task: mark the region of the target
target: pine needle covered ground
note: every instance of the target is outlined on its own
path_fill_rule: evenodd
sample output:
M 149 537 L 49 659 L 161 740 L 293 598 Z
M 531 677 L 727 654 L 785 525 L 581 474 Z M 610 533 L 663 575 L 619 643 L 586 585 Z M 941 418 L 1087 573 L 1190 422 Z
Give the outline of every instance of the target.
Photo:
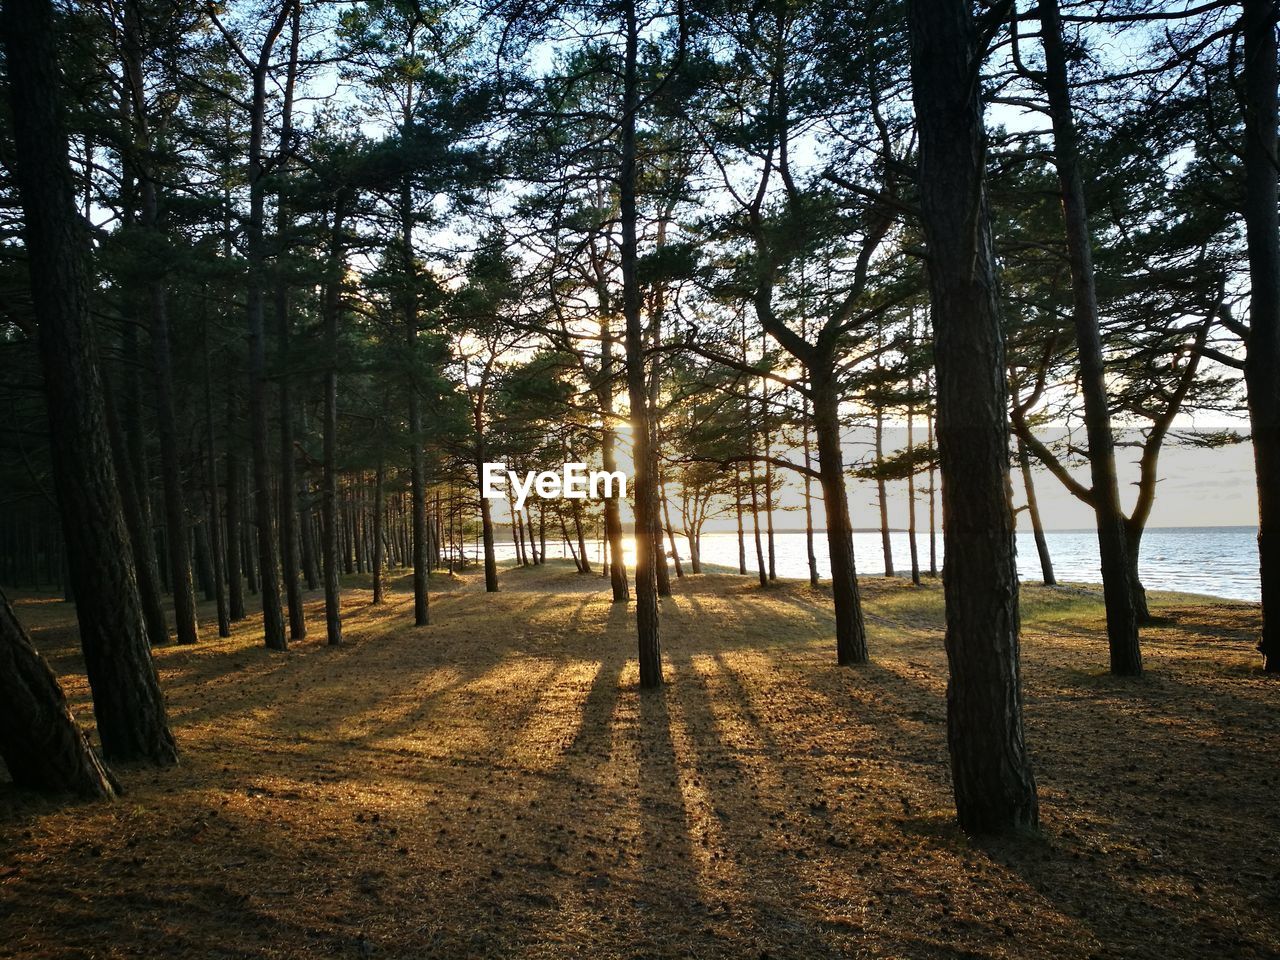
M 638 691 L 631 624 L 600 581 L 554 563 L 545 569 L 504 571 L 502 594 L 486 597 L 478 576 L 434 577 L 433 626 L 415 631 L 403 582 L 378 609 L 358 586 L 346 592 L 346 647 L 325 648 L 318 599 L 309 602 L 313 636 L 283 655 L 259 648 L 256 624 L 243 622 L 231 637 L 156 651 L 184 761 L 174 770 L 118 769 L 129 793 L 115 804 L 56 804 L 0 787 L 0 957 L 798 957 L 1259 957 L 1280 955 L 1280 696 L 1252 650 L 1259 613 L 1250 605 L 1156 595 L 1155 610 L 1167 623 L 1145 632 L 1149 676 L 1135 683 L 1107 677 L 1097 594 L 1078 588 L 1024 590 L 1024 660 L 1028 737 L 1040 784 L 1043 831 L 1002 845 L 969 840 L 952 825 L 946 746 L 940 588 L 873 579 L 864 582 L 874 664 L 857 670 L 835 667 L 829 599 L 795 582 L 762 591 L 746 578 L 712 575 L 682 581 L 662 608 L 667 687 L 657 694 Z M 72 695 L 83 723 L 93 720 L 67 605 L 30 597 L 16 606 Z

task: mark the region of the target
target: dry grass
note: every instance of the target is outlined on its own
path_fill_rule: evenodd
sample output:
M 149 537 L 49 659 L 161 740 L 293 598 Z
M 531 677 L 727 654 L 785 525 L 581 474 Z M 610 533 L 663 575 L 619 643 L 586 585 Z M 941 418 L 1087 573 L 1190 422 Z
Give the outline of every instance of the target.
M 1147 633 L 1149 676 L 1135 683 L 1107 677 L 1097 597 L 1082 589 L 1027 589 L 1024 645 L 1028 733 L 1041 787 L 1043 831 L 1003 844 L 972 842 L 952 826 L 945 742 L 940 590 L 869 579 L 866 588 L 874 664 L 857 670 L 835 667 L 829 599 L 795 583 L 763 591 L 742 578 L 712 575 L 683 582 L 662 610 L 668 687 L 640 694 L 627 613 L 609 603 L 600 580 L 555 567 L 504 573 L 502 594 L 485 597 L 475 577 L 436 580 L 432 627 L 411 629 L 403 584 L 380 609 L 358 588 L 347 592 L 347 647 L 323 647 L 319 606 L 310 602 L 314 636 L 283 656 L 258 648 L 252 622 L 231 638 L 157 652 L 184 758 L 176 770 L 121 769 L 130 793 L 117 804 L 64 805 L 0 789 L 0 956 L 43 957 L 977 957 L 1256 957 L 1280 955 L 1280 713 L 1275 682 L 1260 675 L 1252 645 L 1258 614 L 1249 606 L 1166 596 L 1156 604 L 1168 623 Z M 18 607 L 90 721 L 66 606 L 28 599 Z

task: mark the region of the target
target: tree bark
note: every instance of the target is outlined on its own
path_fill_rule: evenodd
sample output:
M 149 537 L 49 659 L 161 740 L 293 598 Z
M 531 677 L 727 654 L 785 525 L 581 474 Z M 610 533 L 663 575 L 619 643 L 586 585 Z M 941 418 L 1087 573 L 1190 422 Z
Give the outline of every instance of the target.
M 1259 505 L 1259 553 L 1263 626 L 1259 648 L 1264 657 L 1264 669 L 1270 673 L 1280 672 L 1280 224 L 1277 213 L 1277 52 L 1275 7 L 1270 0 L 1243 0 L 1241 25 L 1244 39 L 1243 71 L 1245 199 L 1244 210 L 1251 279 L 1250 319 L 1245 366 Z
M 920 144 L 919 182 L 927 258 L 937 375 L 938 441 L 943 484 L 944 578 L 947 624 L 945 642 L 949 666 L 948 737 L 957 814 L 962 828 L 975 833 L 1006 832 L 1033 826 L 1039 821 L 1036 788 L 1024 742 L 1020 685 L 1018 583 L 1009 480 L 1007 387 L 985 184 L 986 145 L 977 75 L 983 58 L 968 0 L 909 0 L 913 90 Z
M 1034 483 L 1030 457 L 1022 438 L 1016 437 L 1017 451 L 1027 504 L 1027 510 L 1042 572 L 1042 580 L 1045 586 L 1053 586 L 1057 583 L 1040 514 Z
M 1080 365 L 1080 382 L 1085 408 L 1084 414 L 1106 610 L 1111 672 L 1118 675 L 1141 675 L 1142 663 L 1138 629 L 1129 586 L 1129 567 L 1125 546 L 1124 516 L 1121 508 L 1113 439 L 1110 423 L 1090 234 L 1057 0 L 1038 0 L 1046 65 L 1044 79 L 1054 134 L 1054 158 L 1060 181 L 1073 292 L 1073 314 Z
M 338 331 L 342 302 L 342 284 L 345 259 L 342 237 L 345 212 L 341 196 L 334 208 L 324 292 L 323 311 L 326 358 L 324 389 L 322 529 L 323 576 L 325 599 L 327 645 L 336 646 L 342 644 L 341 591 L 338 573 L 338 507 L 337 420 Z
M 860 599 L 852 537 L 852 524 L 848 506 L 840 441 L 839 404 L 838 392 L 828 370 L 810 370 L 811 376 L 820 481 L 823 492 L 836 624 L 837 661 L 843 666 L 868 662 L 865 623 Z
M 114 778 L 90 746 L 69 708 L 64 694 L 52 670 L 31 643 L 5 596 L 0 592 L 0 754 L 16 786 L 46 793 L 71 793 L 85 798 L 108 799 L 116 794 Z
M 267 417 L 264 292 L 267 249 L 264 234 L 266 176 L 262 155 L 266 115 L 266 89 L 272 49 L 296 0 L 286 0 L 268 28 L 252 78 L 248 167 L 250 206 L 246 227 L 248 262 L 247 317 L 249 337 L 249 370 L 253 489 L 258 550 L 258 575 L 263 613 L 264 644 L 270 649 L 287 650 L 280 597 L 279 576 L 270 481 L 270 464 Z
M 639 30 L 635 0 L 626 0 L 623 11 L 626 42 L 623 87 L 623 111 L 620 136 L 619 206 L 622 237 L 620 256 L 621 263 L 623 312 L 625 323 L 625 366 L 631 412 L 634 469 L 633 504 L 635 516 L 634 537 L 636 548 L 636 612 L 640 687 L 655 688 L 663 683 L 657 586 L 655 530 L 657 526 L 656 461 L 647 408 L 647 390 L 638 270 L 637 211 L 637 158 L 636 131 L 639 102 L 638 56 Z
M 243 525 L 242 520 L 242 493 L 240 484 L 242 469 L 240 459 L 235 449 L 236 439 L 233 432 L 238 406 L 233 388 L 228 395 L 228 435 L 226 441 L 225 464 L 226 527 L 225 564 L 228 586 L 229 616 L 232 623 L 246 618 L 242 556 Z
M 106 758 L 171 764 L 178 758 L 146 633 L 110 448 L 89 301 L 91 273 L 88 260 L 88 239 L 77 215 L 61 102 L 52 4 L 47 0 L 5 0 L 0 19 L 6 58 L 15 158 L 13 169 L 24 211 L 24 233 L 49 419 L 54 480 L 69 561 L 87 673 L 93 691 L 98 730 Z

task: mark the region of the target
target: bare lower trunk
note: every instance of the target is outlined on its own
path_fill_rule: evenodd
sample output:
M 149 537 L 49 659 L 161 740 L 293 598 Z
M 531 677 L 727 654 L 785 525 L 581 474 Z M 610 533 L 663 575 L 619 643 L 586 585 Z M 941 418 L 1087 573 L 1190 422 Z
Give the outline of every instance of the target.
M 494 539 L 494 528 L 492 517 L 491 501 L 487 498 L 481 497 L 480 504 L 486 592 L 498 592 L 499 586 Z
M 937 371 L 938 442 L 943 485 L 945 568 L 948 738 L 957 815 L 962 828 L 978 833 L 1015 831 L 1038 823 L 1037 790 L 1024 743 L 1020 679 L 1018 584 L 1010 493 L 1005 368 L 985 186 L 985 132 L 976 76 L 983 57 L 968 0 L 909 0 L 913 89 L 920 143 L 919 184 L 933 318 L 934 355 Z
M 1054 157 L 1060 180 L 1074 302 L 1073 313 L 1080 364 L 1080 385 L 1084 400 L 1086 432 L 1107 617 L 1111 672 L 1120 675 L 1139 675 L 1143 668 L 1136 620 L 1129 585 L 1129 566 L 1125 549 L 1124 515 L 1121 509 L 1112 433 L 1110 424 L 1090 234 L 1058 11 L 1057 0 L 1038 0 L 1046 62 L 1045 83 L 1055 137 Z
M 868 658 L 865 624 L 857 580 L 852 535 L 852 525 L 848 506 L 841 447 L 838 409 L 839 399 L 829 374 L 815 371 L 813 378 L 814 424 L 818 450 L 820 481 L 823 491 L 832 581 L 833 602 L 836 618 L 837 663 L 848 665 L 866 663 Z
M 1259 550 L 1263 628 L 1259 646 L 1267 673 L 1280 673 L 1280 228 L 1277 211 L 1277 49 L 1274 7 L 1270 0 L 1243 0 L 1243 97 L 1245 120 L 1245 219 L 1250 269 L 1250 323 L 1245 370 L 1256 471 L 1259 512 Z
M 623 11 L 626 39 L 620 152 L 619 205 L 622 238 L 620 254 L 625 326 L 625 367 L 631 413 L 634 473 L 634 537 L 636 548 L 636 613 L 640 687 L 655 688 L 663 683 L 656 568 L 659 545 L 654 542 L 657 528 L 656 459 L 647 408 L 647 390 L 638 270 L 637 223 L 637 164 L 636 131 L 639 102 L 638 54 L 639 26 L 635 0 L 626 0 Z

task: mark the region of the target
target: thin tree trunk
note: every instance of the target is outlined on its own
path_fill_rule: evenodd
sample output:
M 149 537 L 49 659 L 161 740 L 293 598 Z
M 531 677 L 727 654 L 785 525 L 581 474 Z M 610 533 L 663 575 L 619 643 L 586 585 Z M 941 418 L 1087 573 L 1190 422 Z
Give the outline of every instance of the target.
M 985 135 L 977 74 L 983 58 L 968 0 L 909 0 L 913 90 L 919 136 L 919 184 L 933 318 L 934 353 L 937 371 L 938 439 L 942 471 L 945 550 L 946 646 L 950 674 L 947 699 L 948 737 L 957 814 L 962 828 L 975 833 L 1010 832 L 1038 824 L 1037 790 L 1024 744 L 1020 679 L 1018 586 L 1013 516 L 1010 503 L 1007 407 L 1004 358 L 985 185 Z
M 279 575 L 270 480 L 270 463 L 267 414 L 264 291 L 267 250 L 264 236 L 266 173 L 263 161 L 263 143 L 266 118 L 266 92 L 272 50 L 294 5 L 286 0 L 268 28 L 253 74 L 248 163 L 249 215 L 246 223 L 248 286 L 246 302 L 249 339 L 249 372 L 253 494 L 258 552 L 258 575 L 263 616 L 264 643 L 269 649 L 286 650 L 287 646 L 280 598 Z
M 1110 423 L 1089 226 L 1072 109 L 1057 0 L 1038 0 L 1046 65 L 1044 76 L 1055 140 L 1054 157 L 1061 186 L 1068 256 L 1074 297 L 1073 313 L 1080 364 L 1080 383 L 1084 401 L 1084 413 L 1107 618 L 1111 673 L 1119 675 L 1139 675 L 1143 671 L 1138 629 L 1129 586 L 1129 570 L 1125 547 L 1124 517 L 1121 507 L 1112 433 Z
M 917 531 L 916 509 L 915 468 L 913 457 L 914 449 L 914 407 L 908 404 L 907 413 L 907 447 L 908 469 L 907 479 L 908 495 L 908 530 L 910 565 L 912 583 L 918 587 L 921 583 L 921 579 L 916 535 Z M 909 387 L 914 390 L 914 382 Z
M 1056 580 L 1039 509 L 1034 483 L 1030 456 L 1021 437 L 1016 437 L 1017 451 L 1027 504 L 1027 510 L 1042 572 L 1042 581 L 1047 587 L 1056 585 Z
M 70 565 L 87 676 L 93 693 L 99 735 L 106 758 L 170 764 L 178 759 L 148 642 L 110 448 L 89 303 L 90 277 L 88 239 L 76 211 L 60 95 L 62 82 L 57 61 L 53 9 L 49 0 L 5 0 L 0 18 L 7 68 L 11 129 L 15 153 L 12 169 L 24 212 L 24 234 L 48 413 L 55 488 Z
M 745 540 L 745 530 L 742 485 L 741 472 L 740 468 L 735 468 L 735 504 L 736 510 L 739 574 L 745 576 L 747 572 Z
M 340 198 L 334 208 L 327 275 L 324 293 L 324 330 L 326 357 L 324 380 L 323 469 L 322 511 L 323 517 L 322 548 L 327 642 L 331 647 L 342 644 L 341 595 L 338 568 L 337 524 L 338 516 L 337 413 L 338 327 L 342 304 L 342 282 L 345 260 L 342 236 L 345 215 L 344 200 Z
M 878 404 L 876 409 L 874 438 L 876 482 L 884 569 L 884 577 L 895 577 L 895 572 L 889 523 L 886 484 L 883 474 L 883 409 Z
M 226 482 L 225 486 L 227 535 L 225 551 L 225 564 L 229 596 L 229 616 L 232 623 L 246 618 L 242 561 L 242 530 L 241 511 L 242 495 L 240 487 L 241 465 L 235 449 L 235 438 L 232 432 L 236 419 L 235 393 L 232 389 L 228 394 L 228 431 L 225 458 Z
M 816 557 L 813 517 L 812 478 L 810 471 L 812 467 L 809 402 L 806 396 L 802 401 L 802 440 L 804 475 L 804 494 L 806 549 L 810 584 L 814 587 L 820 585 Z
M 748 479 L 751 491 L 750 513 L 752 517 L 754 546 L 757 560 L 757 569 L 758 579 L 761 587 L 767 587 L 769 582 L 761 533 L 758 486 L 753 450 L 753 457 L 748 462 Z
M 657 525 L 656 463 L 654 446 L 649 424 L 638 268 L 637 213 L 637 164 L 636 131 L 639 102 L 638 54 L 639 30 L 635 0 L 626 0 L 623 11 L 626 40 L 620 144 L 619 208 L 622 238 L 620 251 L 623 309 L 625 324 L 625 365 L 631 413 L 634 472 L 634 536 L 636 547 L 636 613 L 640 687 L 655 688 L 663 683 L 657 585 L 655 532 Z
M 384 493 L 385 479 L 385 467 L 383 454 L 380 445 L 374 481 L 373 534 L 372 580 L 372 603 L 381 604 L 384 598 L 383 573 L 386 564 L 384 548 L 385 526 L 385 497 Z

